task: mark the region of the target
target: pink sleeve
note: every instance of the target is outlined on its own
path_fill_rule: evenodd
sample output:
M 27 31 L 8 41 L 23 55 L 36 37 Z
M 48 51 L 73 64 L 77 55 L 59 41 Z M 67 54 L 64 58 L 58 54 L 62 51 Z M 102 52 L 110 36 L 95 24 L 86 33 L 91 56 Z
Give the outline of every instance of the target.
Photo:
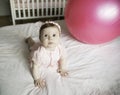
M 62 65 L 63 70 L 64 69 L 67 69 L 68 67 L 67 56 L 66 49 L 64 48 L 65 47 L 60 45 L 60 60 L 62 60 L 62 64 L 64 64 L 64 66 Z
M 36 52 L 35 50 L 31 56 L 32 61 L 34 64 L 38 64 L 38 53 L 39 53 L 37 49 Z
M 38 54 L 38 50 L 40 45 L 40 43 L 36 43 L 31 47 L 30 48 L 30 52 L 31 50 L 30 54 L 31 62 L 34 61 L 35 63 L 35 60 L 39 59 L 37 58 Z

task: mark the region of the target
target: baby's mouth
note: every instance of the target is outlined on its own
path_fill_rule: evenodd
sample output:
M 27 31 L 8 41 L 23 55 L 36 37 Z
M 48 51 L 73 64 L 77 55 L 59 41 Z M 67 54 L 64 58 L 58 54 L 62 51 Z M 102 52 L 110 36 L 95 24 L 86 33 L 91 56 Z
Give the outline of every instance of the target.
M 49 42 L 48 44 L 55 44 L 53 42 Z

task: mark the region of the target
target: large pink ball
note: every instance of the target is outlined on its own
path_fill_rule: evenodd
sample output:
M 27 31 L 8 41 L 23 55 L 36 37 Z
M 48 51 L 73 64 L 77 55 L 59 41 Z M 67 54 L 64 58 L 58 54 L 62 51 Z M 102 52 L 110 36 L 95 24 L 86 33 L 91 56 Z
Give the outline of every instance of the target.
M 78 40 L 85 43 L 93 44 L 97 44 L 106 42 L 110 41 L 115 38 L 119 36 L 120 34 L 120 0 L 68 0 L 65 11 L 65 20 L 68 28 L 71 34 Z

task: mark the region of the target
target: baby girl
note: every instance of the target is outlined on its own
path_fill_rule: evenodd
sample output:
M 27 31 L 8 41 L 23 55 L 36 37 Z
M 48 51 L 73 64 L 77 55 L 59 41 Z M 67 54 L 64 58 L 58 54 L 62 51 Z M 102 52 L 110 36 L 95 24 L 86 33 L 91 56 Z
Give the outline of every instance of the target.
M 55 71 L 55 72 L 60 74 L 62 76 L 67 76 L 68 74 L 68 72 L 66 70 L 66 65 L 64 53 L 64 48 L 61 46 L 59 40 L 60 42 L 61 29 L 59 25 L 59 24 L 56 23 L 52 21 L 48 21 L 44 23 L 41 27 L 39 31 L 39 37 L 40 43 L 41 44 L 37 45 L 36 44 L 32 38 L 30 37 L 26 39 L 27 44 L 28 43 L 30 50 L 32 54 L 31 56 L 32 72 L 35 85 L 36 86 L 40 87 L 41 88 L 45 87 L 46 82 L 45 81 L 43 77 L 42 78 L 42 73 L 47 70 Z

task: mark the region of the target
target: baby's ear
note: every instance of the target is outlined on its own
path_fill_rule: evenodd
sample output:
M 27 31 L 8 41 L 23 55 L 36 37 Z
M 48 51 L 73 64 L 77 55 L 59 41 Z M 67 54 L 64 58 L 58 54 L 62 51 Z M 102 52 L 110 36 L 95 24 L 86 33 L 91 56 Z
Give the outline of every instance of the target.
M 59 32 L 59 36 L 61 36 L 61 32 Z
M 59 35 L 61 35 L 61 31 L 59 31 Z
M 39 34 L 39 39 L 41 42 L 41 36 Z

